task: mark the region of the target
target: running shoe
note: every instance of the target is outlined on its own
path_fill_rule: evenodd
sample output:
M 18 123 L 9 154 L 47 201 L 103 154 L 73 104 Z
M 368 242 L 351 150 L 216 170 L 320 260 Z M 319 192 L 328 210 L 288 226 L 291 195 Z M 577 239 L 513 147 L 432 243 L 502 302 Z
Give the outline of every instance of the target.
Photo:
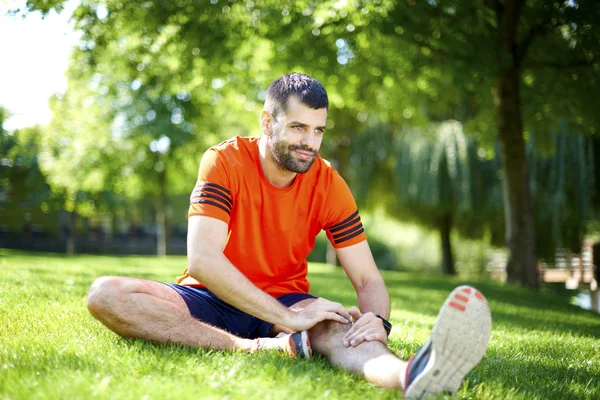
M 280 333 L 277 337 L 271 338 L 260 338 L 256 339 L 256 344 L 252 351 L 277 350 L 284 352 L 293 357 L 308 359 L 312 358 L 312 351 L 308 335 L 306 331 L 301 331 L 290 334 L 286 334 Z
M 491 334 L 491 315 L 489 307 L 483 295 L 474 288 L 467 286 L 461 286 L 454 289 L 440 310 L 430 338 L 409 361 L 406 372 L 404 397 L 411 399 L 418 399 L 433 396 L 446 392 L 452 394 L 456 393 L 463 379 L 473 367 L 477 365 L 484 356 Z
M 308 335 L 306 331 L 299 331 L 301 332 L 296 332 L 289 335 L 289 354 L 293 356 L 306 359 L 310 359 L 312 356 L 312 351 Z

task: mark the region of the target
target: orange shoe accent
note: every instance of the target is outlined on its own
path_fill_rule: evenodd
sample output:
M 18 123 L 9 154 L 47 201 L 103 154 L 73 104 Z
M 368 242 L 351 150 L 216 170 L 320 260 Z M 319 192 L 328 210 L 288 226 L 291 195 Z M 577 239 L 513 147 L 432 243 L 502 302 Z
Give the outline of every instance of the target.
M 481 292 L 476 291 L 475 294 L 476 298 L 478 298 L 480 300 L 486 301 L 485 300 L 484 296 L 480 293 Z
M 293 340 L 289 340 L 289 347 L 287 348 L 287 352 L 289 356 L 296 357 L 297 355 L 297 350 L 295 344 Z
M 457 294 L 453 297 L 456 297 L 454 298 L 462 301 L 466 303 L 469 301 L 469 298 L 460 294 Z
M 448 305 L 454 308 L 460 310 L 458 311 L 464 312 L 466 310 L 466 306 L 460 304 L 453 301 L 450 301 Z
M 468 294 L 471 294 L 472 290 L 471 288 L 463 288 L 461 291 Z

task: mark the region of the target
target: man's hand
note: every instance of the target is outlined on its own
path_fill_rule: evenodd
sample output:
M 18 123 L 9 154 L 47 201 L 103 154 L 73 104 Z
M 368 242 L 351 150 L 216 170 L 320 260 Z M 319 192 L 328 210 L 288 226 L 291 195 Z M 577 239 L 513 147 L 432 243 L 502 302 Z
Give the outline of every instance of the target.
M 355 307 L 350 307 L 349 312 L 354 321 L 354 324 L 350 330 L 344 335 L 343 342 L 345 347 L 356 346 L 365 341 L 377 341 L 381 342 L 387 346 L 388 342 L 388 336 L 381 319 L 377 317 L 374 313 L 370 312 L 363 314 Z
M 285 325 L 289 328 L 296 331 L 308 330 L 320 322 L 327 320 L 330 320 L 345 324 L 350 323 L 351 317 L 344 307 L 339 303 L 333 302 L 322 298 L 318 298 L 301 310 L 293 312 L 291 320 Z

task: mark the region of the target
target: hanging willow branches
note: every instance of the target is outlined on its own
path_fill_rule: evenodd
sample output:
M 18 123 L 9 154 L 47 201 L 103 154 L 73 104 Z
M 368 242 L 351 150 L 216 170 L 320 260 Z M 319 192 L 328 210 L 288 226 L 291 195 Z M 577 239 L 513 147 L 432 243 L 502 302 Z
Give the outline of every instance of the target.
M 414 219 L 426 225 L 434 226 L 438 216 L 444 213 L 463 214 L 465 218 L 477 213 L 501 210 L 501 189 L 497 187 L 497 173 L 499 166 L 496 159 L 488 160 L 479 155 L 477 142 L 472 138 L 464 134 L 461 123 L 455 121 L 449 121 L 420 130 L 408 129 L 393 132 L 386 124 L 373 125 L 359 135 L 352 146 L 351 166 L 355 173 L 353 177 L 357 198 L 367 206 L 376 206 L 385 205 L 390 212 L 404 218 Z M 478 228 L 475 236 L 482 231 Z
M 487 159 L 474 138 L 464 133 L 460 121 L 446 121 L 421 130 L 411 129 L 393 130 L 389 125 L 381 123 L 372 125 L 359 134 L 353 144 L 350 165 L 357 200 L 369 208 L 383 207 L 392 215 L 405 220 L 410 220 L 433 229 L 447 229 L 448 218 L 453 229 L 468 237 L 482 237 L 488 230 L 493 244 L 500 245 L 504 242 L 504 229 L 501 161 L 498 156 Z M 534 205 L 539 256 L 551 260 L 557 247 L 564 247 L 579 251 L 592 211 L 591 197 L 594 192 L 594 159 L 592 139 L 563 131 L 551 135 L 552 141 L 546 141 L 544 148 L 537 144 L 533 135 L 527 143 L 527 154 Z
M 592 139 L 571 134 L 564 131 L 552 134 L 552 153 L 545 155 L 535 151 L 535 138 L 528 143 L 528 152 L 529 162 L 532 167 L 530 179 L 536 213 L 538 248 L 540 258 L 553 259 L 556 248 L 567 248 L 579 252 L 586 230 L 587 224 L 592 216 L 592 204 L 591 199 L 594 188 L 594 159 Z

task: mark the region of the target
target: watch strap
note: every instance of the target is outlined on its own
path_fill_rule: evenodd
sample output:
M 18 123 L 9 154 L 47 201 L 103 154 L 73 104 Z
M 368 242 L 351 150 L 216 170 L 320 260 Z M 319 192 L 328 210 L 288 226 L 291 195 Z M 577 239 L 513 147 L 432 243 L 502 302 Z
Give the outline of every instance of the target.
M 382 320 L 383 324 L 388 336 L 389 336 L 390 333 L 392 328 L 392 324 L 387 320 L 381 316 L 377 314 L 376 316 Z

